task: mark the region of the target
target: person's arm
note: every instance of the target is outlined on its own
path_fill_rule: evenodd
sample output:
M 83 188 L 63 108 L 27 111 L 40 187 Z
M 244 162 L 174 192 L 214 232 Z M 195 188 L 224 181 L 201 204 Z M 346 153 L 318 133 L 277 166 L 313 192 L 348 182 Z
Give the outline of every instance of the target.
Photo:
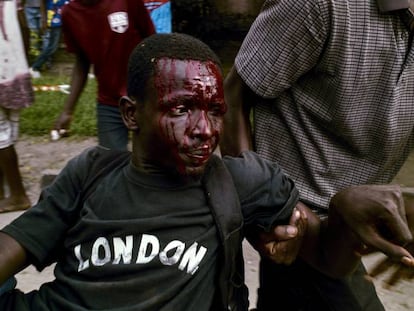
M 347 227 L 337 215 L 333 216 L 333 213 L 329 212 L 329 219 L 322 220 L 306 206 L 302 204 L 297 208 L 306 215 L 308 226 L 303 238 L 301 247 L 299 252 L 299 256 L 314 268 L 331 277 L 338 278 L 346 276 L 353 272 L 360 260 L 361 254 L 358 252 L 362 245 L 360 241 Z
M 87 79 L 90 67 L 90 63 L 86 57 L 81 54 L 77 54 L 75 63 L 72 72 L 72 77 L 70 85 L 70 93 L 66 99 L 63 110 L 59 117 L 55 122 L 54 129 L 57 130 L 64 129 L 68 129 L 72 120 L 73 115 L 76 105 L 81 94 L 87 82 Z
M 375 277 L 391 269 L 395 270 L 385 280 L 385 284 L 388 286 L 392 286 L 396 284 L 399 280 L 404 279 L 411 281 L 414 277 L 414 267 L 413 263 L 409 264 L 401 264 L 392 259 L 387 257 L 388 258 L 383 259 L 378 262 L 370 269 L 369 274 L 370 276 Z M 402 187 L 401 190 L 404 202 L 406 219 L 412 235 L 414 236 L 414 188 Z M 411 241 L 405 244 L 404 243 L 404 248 L 408 250 L 414 256 L 414 241 Z
M 0 232 L 0 284 L 2 284 L 8 279 L 25 268 L 28 264 L 27 254 L 25 250 L 18 242 L 8 235 L 4 233 Z
M 362 255 L 376 250 L 383 253 L 394 262 L 410 267 L 414 267 L 414 257 L 402 246 L 412 240 L 412 235 L 408 226 L 402 193 L 398 185 L 361 185 L 347 188 L 337 193 L 331 200 L 327 222 L 322 222 L 308 210 L 308 229 L 304 238 L 300 256 L 317 269 L 333 277 L 342 277 L 352 273 Z
M 246 238 L 252 246 L 261 256 L 269 259 L 278 264 L 290 265 L 297 257 L 301 249 L 304 236 L 307 229 L 307 214 L 297 207 L 301 204 L 300 201 L 294 210 L 288 224 L 275 226 L 270 232 L 266 232 L 258 228 L 246 228 Z
M 256 96 L 257 97 L 244 82 L 237 72 L 234 66 L 233 67 L 227 76 L 224 82 L 224 89 L 225 99 L 228 109 L 224 118 L 224 131 L 220 143 L 220 150 L 223 155 L 238 156 L 243 151 L 252 149 L 252 137 L 250 119 L 250 112 Z
M 331 200 L 328 219 L 322 221 L 307 207 L 299 202 L 296 207 L 306 221 L 306 230 L 300 239 L 295 237 L 304 229 L 296 225 L 297 231 L 289 235 L 285 226 L 275 227 L 273 231 L 255 235 L 254 246 L 261 254 L 278 263 L 290 264 L 283 258 L 288 258 L 285 252 L 290 251 L 294 255 L 295 250 L 299 247 L 299 256 L 316 269 L 327 275 L 337 278 L 346 276 L 353 272 L 362 255 L 376 251 L 381 252 L 388 256 L 388 260 L 380 265 L 372 274 L 376 275 L 396 264 L 400 267 L 400 273 L 393 276 L 393 282 L 406 275 L 404 271 L 409 270 L 413 275 L 414 265 L 414 258 L 409 251 L 414 251 L 411 232 L 414 232 L 414 192 L 402 191 L 398 185 L 361 185 L 347 188 L 337 193 Z M 270 254 L 269 249 L 279 250 L 279 253 Z

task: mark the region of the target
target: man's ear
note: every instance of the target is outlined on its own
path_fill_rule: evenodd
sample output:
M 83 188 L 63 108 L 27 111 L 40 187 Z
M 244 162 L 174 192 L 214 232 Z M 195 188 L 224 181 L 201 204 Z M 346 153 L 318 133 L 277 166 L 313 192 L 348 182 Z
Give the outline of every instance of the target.
M 136 117 L 137 106 L 136 101 L 127 96 L 122 96 L 119 102 L 120 112 L 124 123 L 129 130 L 135 131 L 139 129 L 139 126 Z

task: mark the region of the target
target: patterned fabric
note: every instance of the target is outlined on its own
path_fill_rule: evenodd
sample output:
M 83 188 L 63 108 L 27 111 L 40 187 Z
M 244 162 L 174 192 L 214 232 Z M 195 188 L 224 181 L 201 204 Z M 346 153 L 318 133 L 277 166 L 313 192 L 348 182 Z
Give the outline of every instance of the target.
M 33 103 L 33 92 L 25 53 L 17 16 L 17 12 L 16 1 L 4 1 L 0 3 L 0 106 L 9 109 L 18 109 L 29 106 Z
M 262 157 L 278 162 L 295 181 L 304 202 L 320 208 L 327 208 L 331 196 L 339 190 L 352 184 L 390 183 L 414 146 L 413 128 L 414 122 L 414 56 L 408 31 L 399 14 L 389 12 L 380 13 L 375 0 L 320 0 L 276 1 L 265 1 L 262 12 L 252 26 L 236 59 L 236 67 L 240 75 L 250 88 L 265 99 L 255 106 L 255 148 Z
M 62 23 L 61 16 L 61 7 L 69 2 L 68 0 L 49 0 L 46 2 L 47 10 L 47 23 L 48 27 L 61 27 Z

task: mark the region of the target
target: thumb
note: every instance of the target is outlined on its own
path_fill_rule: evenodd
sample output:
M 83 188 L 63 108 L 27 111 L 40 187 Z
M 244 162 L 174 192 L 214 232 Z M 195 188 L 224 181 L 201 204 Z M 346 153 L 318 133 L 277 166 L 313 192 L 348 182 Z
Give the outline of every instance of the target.
M 273 236 L 272 240 L 281 241 L 283 241 L 291 239 L 296 237 L 298 233 L 298 230 L 296 226 L 288 225 L 284 225 L 282 226 L 278 226 L 274 228 L 273 232 Z

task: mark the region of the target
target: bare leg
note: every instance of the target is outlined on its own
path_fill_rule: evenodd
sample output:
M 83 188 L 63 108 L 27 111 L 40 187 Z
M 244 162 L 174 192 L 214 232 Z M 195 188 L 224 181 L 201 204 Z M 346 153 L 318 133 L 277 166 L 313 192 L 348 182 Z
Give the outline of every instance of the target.
M 3 174 L 4 179 L 8 183 L 10 190 L 10 197 L 0 200 L 0 212 L 6 212 L 19 210 L 26 209 L 30 207 L 30 203 L 29 199 L 26 194 L 22 181 L 18 165 L 18 160 L 17 155 L 15 149 L 13 145 L 8 147 L 0 150 L 0 169 Z

